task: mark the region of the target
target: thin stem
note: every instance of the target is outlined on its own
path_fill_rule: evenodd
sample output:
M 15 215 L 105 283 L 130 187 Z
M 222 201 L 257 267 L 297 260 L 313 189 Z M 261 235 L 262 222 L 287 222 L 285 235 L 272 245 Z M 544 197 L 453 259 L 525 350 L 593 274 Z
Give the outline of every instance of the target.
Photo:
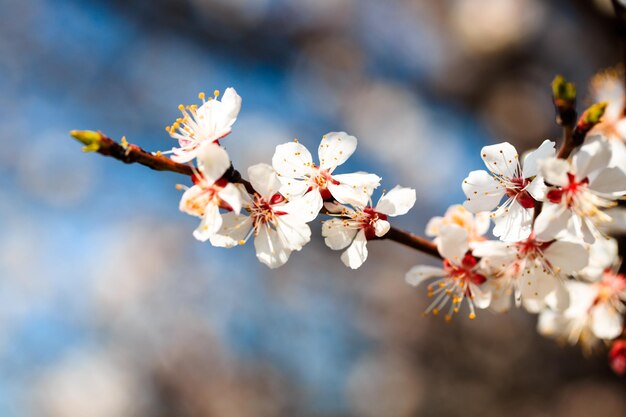
M 72 132 L 72 136 L 87 146 L 83 150 L 98 153 L 118 160 L 128 164 L 136 163 L 158 171 L 169 171 L 192 177 L 194 173 L 191 165 L 177 163 L 159 153 L 153 154 L 133 144 L 129 144 L 124 141 L 120 144 L 100 132 Z M 438 258 L 442 259 L 434 243 L 426 239 L 405 231 L 392 227 L 387 234 L 381 238 L 397 242 Z M 243 184 L 250 194 L 255 193 L 252 185 L 241 177 L 240 173 L 231 166 L 223 178 L 230 182 Z

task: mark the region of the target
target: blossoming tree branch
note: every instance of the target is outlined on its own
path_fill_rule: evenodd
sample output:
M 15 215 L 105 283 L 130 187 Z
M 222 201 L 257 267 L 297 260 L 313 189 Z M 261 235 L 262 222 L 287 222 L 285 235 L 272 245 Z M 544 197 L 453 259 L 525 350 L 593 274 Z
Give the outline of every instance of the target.
M 244 180 L 220 142 L 230 133 L 240 111 L 242 99 L 233 88 L 227 88 L 221 98 L 217 90 L 211 98 L 200 93 L 201 105 L 179 106 L 182 116 L 165 129 L 178 145 L 167 152 L 150 153 L 122 139 L 119 143 L 97 131 L 72 131 L 71 135 L 85 145 L 83 149 L 157 170 L 176 172 L 189 177 L 189 186 L 181 185 L 180 211 L 199 218 L 193 237 L 217 247 L 230 248 L 253 240 L 258 260 L 272 269 L 285 265 L 293 251 L 300 251 L 312 238 L 308 223 L 323 216 L 322 236 L 329 249 L 339 251 L 342 262 L 349 268 L 358 269 L 368 258 L 367 242 L 374 239 L 393 240 L 438 258 L 439 265 L 416 265 L 406 274 L 407 284 L 423 288 L 432 301 L 424 312 L 450 319 L 462 310 L 473 320 L 481 308 L 503 313 L 514 306 L 539 315 L 538 332 L 582 346 L 589 351 L 608 345 L 612 368 L 619 373 L 626 372 L 626 338 L 622 340 L 626 297 L 626 277 L 618 273 L 620 262 L 616 240 L 609 235 L 613 227 L 623 227 L 626 216 L 617 203 L 626 195 L 626 96 L 621 78 L 615 71 L 597 76 L 592 85 L 596 102 L 578 117 L 576 107 L 576 88 L 560 76 L 551 85 L 558 123 L 564 128 L 559 150 L 553 140 L 544 140 L 533 150 L 522 155 L 508 142 L 483 147 L 480 153 L 485 167 L 470 172 L 461 184 L 467 200 L 429 221 L 425 232 L 429 239 L 392 227 L 390 218 L 405 214 L 416 204 L 416 190 L 397 185 L 373 201 L 382 179 L 371 172 L 344 173 L 341 167 L 356 150 L 357 138 L 341 131 L 323 135 L 315 158 L 298 140 L 277 146 L 271 162 L 248 166 Z M 492 239 L 486 236 L 493 223 Z

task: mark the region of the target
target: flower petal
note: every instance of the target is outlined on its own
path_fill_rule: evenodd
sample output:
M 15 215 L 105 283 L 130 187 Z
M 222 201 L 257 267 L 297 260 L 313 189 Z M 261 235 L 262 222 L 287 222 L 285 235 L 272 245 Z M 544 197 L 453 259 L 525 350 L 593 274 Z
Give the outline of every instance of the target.
M 198 168 L 206 180 L 211 184 L 220 179 L 229 168 L 231 164 L 230 159 L 225 149 L 215 143 L 209 142 L 204 142 L 198 149 L 197 158 Z
M 374 174 L 362 173 L 357 173 L 334 175 L 332 178 L 340 183 L 338 185 L 331 181 L 327 185 L 328 189 L 333 197 L 339 202 L 343 204 L 350 204 L 361 208 L 367 206 L 369 203 L 371 195 L 374 189 L 380 185 L 381 178 Z
M 606 168 L 599 170 L 596 176 L 589 182 L 589 188 L 594 191 L 602 194 L 610 198 L 618 198 L 626 193 L 626 174 L 619 168 L 613 167 L 611 168 Z
M 277 146 L 274 154 L 272 158 L 272 164 L 278 175 L 285 178 L 294 179 L 303 178 L 310 175 L 313 166 L 313 162 L 311 154 L 302 144 L 295 142 L 289 142 Z
M 568 241 L 554 241 L 548 248 L 543 251 L 544 256 L 550 263 L 556 273 L 561 273 L 569 275 L 579 271 L 588 265 L 589 258 L 589 254 L 587 250 L 582 244 Z
M 446 276 L 446 272 L 442 268 L 424 265 L 418 265 L 413 267 L 406 273 L 405 278 L 407 283 L 413 286 L 418 286 L 426 280 L 433 278 Z
M 541 173 L 544 178 L 544 182 L 556 186 L 567 186 L 569 182 L 567 174 L 571 169 L 569 163 L 564 160 L 556 158 L 548 158 L 539 162 L 540 170 Z
M 225 187 L 218 192 L 219 198 L 228 204 L 236 214 L 240 214 L 242 203 L 242 195 L 240 189 L 232 183 L 228 183 Z
M 611 150 L 606 140 L 599 136 L 594 136 L 596 137 L 587 138 L 584 145 L 579 148 L 572 158 L 572 164 L 574 168 L 577 180 L 582 180 L 598 169 L 603 169 L 607 167 L 611 159 Z
M 389 222 L 385 220 L 377 220 L 374 225 L 374 229 L 376 237 L 381 237 L 385 235 L 390 229 L 390 227 L 391 227 Z
M 354 152 L 357 146 L 357 137 L 351 136 L 344 132 L 330 132 L 323 136 L 318 149 L 318 153 L 320 164 L 320 168 L 327 169 L 331 172 L 338 166 L 344 163 Z
M 317 190 L 312 190 L 301 197 L 293 198 L 285 204 L 280 206 L 278 210 L 287 212 L 292 216 L 299 219 L 303 223 L 307 223 L 315 219 L 318 215 L 323 206 L 323 200 L 320 194 Z
M 454 225 L 449 225 L 442 228 L 437 245 L 439 253 L 445 258 L 456 264 L 460 264 L 469 248 L 468 241 L 468 232 L 460 226 Z
M 249 179 L 255 191 L 268 200 L 279 191 L 281 184 L 276 173 L 272 167 L 267 164 L 261 163 L 248 167 L 248 173 Z
M 364 230 L 360 230 L 357 234 L 351 245 L 342 253 L 341 258 L 342 262 L 347 266 L 353 269 L 357 269 L 364 263 L 368 256 L 367 241 Z
M 510 178 L 518 176 L 519 158 L 517 151 L 511 144 L 507 142 L 496 144 L 483 147 L 481 151 L 481 156 L 485 164 L 490 171 L 497 175 Z
M 288 260 L 291 253 L 291 249 L 287 248 L 281 241 L 280 237 L 276 230 L 272 230 L 266 223 L 259 226 L 258 232 L 255 238 L 254 243 L 258 260 L 272 269 L 277 268 L 285 264 Z
M 349 223 L 341 219 L 334 218 L 323 222 L 322 229 L 322 235 L 325 239 L 325 242 L 328 247 L 334 250 L 340 250 L 346 248 L 352 241 L 356 235 L 359 229 L 354 227 L 349 227 Z
M 403 187 L 398 185 L 381 197 L 378 202 L 375 209 L 377 212 L 392 216 L 404 215 L 413 207 L 416 201 L 416 193 L 414 189 Z
M 222 218 L 220 214 L 218 206 L 215 204 L 208 204 L 206 207 L 205 212 L 200 224 L 197 229 L 193 232 L 193 236 L 198 240 L 204 242 L 208 240 L 212 236 L 221 228 L 222 224 Z
M 252 227 L 252 219 L 248 216 L 242 215 L 238 215 L 232 212 L 222 214 L 222 226 L 215 234 L 210 237 L 210 241 L 213 246 L 230 248 L 238 245 L 246 238 Z
M 496 207 L 504 195 L 506 191 L 497 179 L 484 170 L 470 171 L 468 177 L 462 182 L 462 188 L 467 198 L 463 205 L 468 210 L 473 213 L 492 210 Z
M 596 337 L 609 340 L 617 337 L 622 333 L 623 325 L 623 318 L 621 314 L 607 302 L 601 302 L 591 309 L 591 327 L 592 331 Z
M 567 228 L 568 223 L 572 215 L 571 211 L 559 204 L 556 204 L 545 202 L 542 210 L 535 220 L 534 227 L 534 231 L 538 239 L 546 242 L 554 239 L 560 233 Z
M 522 178 L 530 178 L 536 176 L 539 172 L 539 161 L 551 157 L 555 157 L 555 142 L 549 140 L 545 140 L 537 149 L 529 153 L 524 157 L 522 167 Z
M 506 203 L 501 208 L 496 211 L 492 217 L 494 224 L 493 234 L 506 242 L 514 242 L 526 239 L 531 234 L 533 211 L 532 209 L 526 209 L 515 200 L 506 207 Z

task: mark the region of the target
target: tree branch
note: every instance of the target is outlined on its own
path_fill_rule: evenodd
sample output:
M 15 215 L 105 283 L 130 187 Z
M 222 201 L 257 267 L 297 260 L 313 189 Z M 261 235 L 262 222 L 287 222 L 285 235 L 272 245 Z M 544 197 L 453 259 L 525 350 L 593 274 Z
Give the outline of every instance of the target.
M 144 150 L 136 145 L 127 143 L 123 137 L 121 144 L 117 142 L 100 132 L 88 131 L 71 131 L 71 136 L 85 145 L 82 151 L 89 152 L 95 152 L 118 160 L 128 164 L 136 163 L 158 171 L 169 171 L 192 177 L 194 173 L 192 166 L 175 162 L 159 153 L 154 154 Z M 433 242 L 408 232 L 391 227 L 387 234 L 381 238 L 397 242 L 438 258 L 442 258 Z M 243 184 L 248 192 L 253 194 L 254 190 L 249 182 L 243 179 L 238 171 L 231 167 L 223 177 L 230 182 Z

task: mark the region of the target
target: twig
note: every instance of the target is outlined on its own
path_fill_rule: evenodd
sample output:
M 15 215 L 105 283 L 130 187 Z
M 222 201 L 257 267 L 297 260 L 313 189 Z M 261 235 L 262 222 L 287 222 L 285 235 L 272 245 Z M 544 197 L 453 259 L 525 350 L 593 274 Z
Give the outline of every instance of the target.
M 153 154 L 144 150 L 136 145 L 130 144 L 124 139 L 119 143 L 100 132 L 88 131 L 71 131 L 72 137 L 84 144 L 83 151 L 88 152 L 95 152 L 105 156 L 108 156 L 128 164 L 136 163 L 158 171 L 170 171 L 192 177 L 194 173 L 192 166 L 175 162 L 159 153 Z M 391 227 L 387 234 L 381 238 L 397 242 L 438 258 L 442 259 L 434 243 L 426 239 L 405 231 Z M 243 184 L 248 192 L 253 194 L 254 190 L 249 182 L 243 179 L 238 171 L 231 167 L 223 177 L 230 182 Z

